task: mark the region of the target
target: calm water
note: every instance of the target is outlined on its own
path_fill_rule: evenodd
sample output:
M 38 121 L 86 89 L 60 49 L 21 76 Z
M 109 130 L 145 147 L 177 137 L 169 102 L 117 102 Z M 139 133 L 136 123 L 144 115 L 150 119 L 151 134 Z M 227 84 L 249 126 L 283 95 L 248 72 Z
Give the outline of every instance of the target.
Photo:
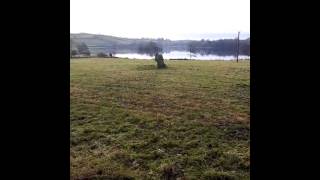
M 192 54 L 192 59 L 201 60 L 233 60 L 236 58 L 233 56 L 226 56 L 216 55 L 212 54 L 208 55 Z M 186 51 L 172 51 L 168 53 L 163 53 L 164 60 L 165 59 L 185 59 L 183 58 L 189 59 L 190 57 L 190 53 Z M 117 57 L 133 59 L 152 59 L 155 58 L 144 54 L 132 53 L 121 53 L 114 55 Z M 250 56 L 241 56 L 243 55 L 239 56 L 239 59 L 250 59 Z

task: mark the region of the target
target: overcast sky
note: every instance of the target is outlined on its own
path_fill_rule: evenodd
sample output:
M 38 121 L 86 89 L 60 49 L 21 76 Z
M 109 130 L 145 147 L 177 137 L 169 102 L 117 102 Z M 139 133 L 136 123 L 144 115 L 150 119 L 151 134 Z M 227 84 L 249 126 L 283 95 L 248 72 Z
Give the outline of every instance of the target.
M 210 34 L 220 34 L 222 33 L 235 34 L 239 31 L 244 34 L 250 33 L 250 0 L 70 0 L 70 29 L 71 33 L 81 33 L 79 32 L 98 34 L 111 35 L 123 37 L 139 38 L 143 37 L 158 38 L 162 37 L 172 39 L 191 39 L 194 37 L 205 37 L 209 38 Z

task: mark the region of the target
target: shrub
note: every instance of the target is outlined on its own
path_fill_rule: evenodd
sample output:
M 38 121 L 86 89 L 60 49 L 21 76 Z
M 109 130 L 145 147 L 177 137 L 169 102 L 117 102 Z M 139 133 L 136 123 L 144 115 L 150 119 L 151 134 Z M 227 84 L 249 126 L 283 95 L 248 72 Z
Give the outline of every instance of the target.
M 71 53 L 72 56 L 74 56 L 78 54 L 78 51 L 76 50 L 72 50 Z
M 102 57 L 103 58 L 108 56 L 104 53 L 102 52 L 101 52 L 97 54 L 98 57 Z

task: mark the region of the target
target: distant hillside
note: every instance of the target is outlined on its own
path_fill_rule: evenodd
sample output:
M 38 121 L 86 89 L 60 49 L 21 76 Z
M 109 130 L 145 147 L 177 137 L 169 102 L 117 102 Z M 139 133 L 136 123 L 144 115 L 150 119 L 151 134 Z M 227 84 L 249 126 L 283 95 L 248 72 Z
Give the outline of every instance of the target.
M 200 52 L 215 53 L 228 53 L 226 54 L 234 53 L 236 42 L 234 39 L 229 39 L 212 41 L 204 40 L 199 41 L 191 40 L 178 40 L 174 41 L 167 39 L 160 38 L 158 39 L 143 38 L 139 39 L 129 38 L 124 38 L 112 36 L 104 35 L 89 34 L 85 33 L 80 33 L 78 34 L 70 34 L 71 45 L 73 49 L 77 44 L 82 42 L 86 43 L 92 53 L 105 52 L 111 52 L 115 53 L 126 52 L 137 52 L 139 47 L 151 41 L 152 41 L 159 45 L 165 52 L 168 51 L 178 50 L 179 51 L 189 51 L 190 47 L 190 44 L 193 44 L 195 50 Z M 240 45 L 241 53 L 246 55 L 250 54 L 250 39 L 245 40 L 241 40 Z

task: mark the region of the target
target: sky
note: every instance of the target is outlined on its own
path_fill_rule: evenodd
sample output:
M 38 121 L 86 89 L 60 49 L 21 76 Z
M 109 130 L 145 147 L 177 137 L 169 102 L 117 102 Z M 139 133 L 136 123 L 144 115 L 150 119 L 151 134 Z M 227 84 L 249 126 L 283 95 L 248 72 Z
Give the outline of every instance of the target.
M 85 33 L 109 35 L 132 38 L 155 38 L 182 39 L 211 39 L 215 36 L 223 36 L 222 34 L 236 35 L 238 31 L 243 35 L 249 36 L 250 30 L 250 0 L 70 0 L 70 33 Z

